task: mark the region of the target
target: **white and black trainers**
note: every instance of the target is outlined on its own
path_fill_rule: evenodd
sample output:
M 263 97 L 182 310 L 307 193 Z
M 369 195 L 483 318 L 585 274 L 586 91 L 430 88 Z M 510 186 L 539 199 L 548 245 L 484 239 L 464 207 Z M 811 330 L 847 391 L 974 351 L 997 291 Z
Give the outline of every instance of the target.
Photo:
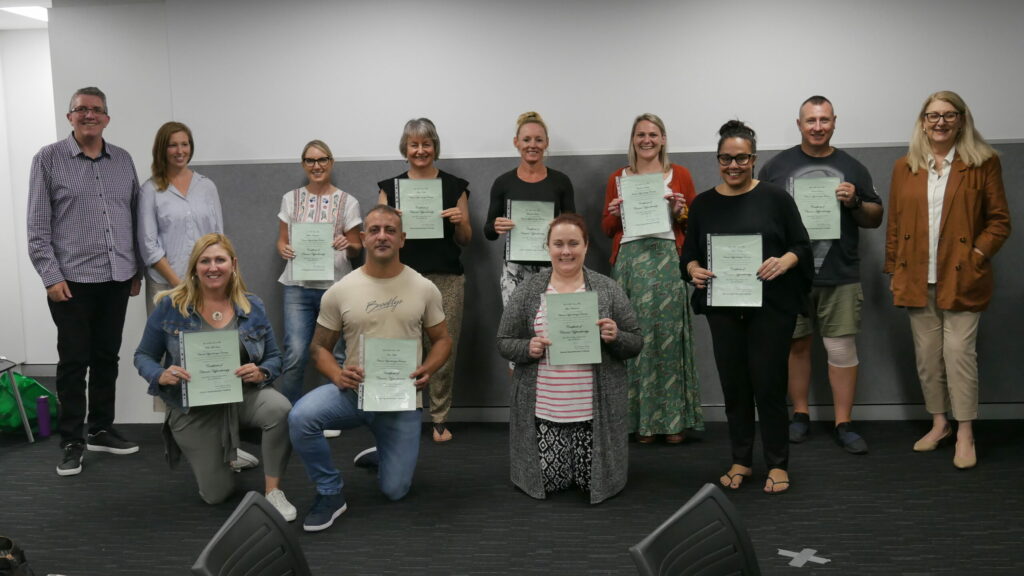
M 84 449 L 84 445 L 80 442 L 71 442 L 63 446 L 63 455 L 61 463 L 56 468 L 57 474 L 61 476 L 70 476 L 79 474 L 82 470 L 82 465 Z
M 104 452 L 117 455 L 125 455 L 135 453 L 139 451 L 139 444 L 128 441 L 112 428 L 89 434 L 86 441 L 86 447 L 89 451 L 100 452 Z

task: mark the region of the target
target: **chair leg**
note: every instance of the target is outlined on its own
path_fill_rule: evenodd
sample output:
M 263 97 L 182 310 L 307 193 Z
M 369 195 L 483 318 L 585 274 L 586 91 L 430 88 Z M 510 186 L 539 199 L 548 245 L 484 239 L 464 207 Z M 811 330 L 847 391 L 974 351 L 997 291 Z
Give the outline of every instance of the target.
M 34 443 L 35 441 L 31 428 L 20 393 L 14 378 L 13 365 L 7 369 L 6 373 L 7 373 L 12 394 L 14 397 L 17 404 L 22 422 L 28 439 L 30 443 Z

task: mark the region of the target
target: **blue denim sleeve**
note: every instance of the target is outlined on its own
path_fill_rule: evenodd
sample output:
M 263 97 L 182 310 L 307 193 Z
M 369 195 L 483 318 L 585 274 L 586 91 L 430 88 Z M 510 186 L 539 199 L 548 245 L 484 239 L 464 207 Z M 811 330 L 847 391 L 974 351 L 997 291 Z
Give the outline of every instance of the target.
M 166 351 L 165 335 L 161 327 L 161 323 L 168 306 L 168 299 L 163 299 L 154 311 L 148 318 L 141 341 L 134 354 L 134 364 L 140 376 L 144 378 L 149 384 L 148 393 L 154 396 L 159 396 L 159 385 L 157 381 L 165 368 L 159 363 Z

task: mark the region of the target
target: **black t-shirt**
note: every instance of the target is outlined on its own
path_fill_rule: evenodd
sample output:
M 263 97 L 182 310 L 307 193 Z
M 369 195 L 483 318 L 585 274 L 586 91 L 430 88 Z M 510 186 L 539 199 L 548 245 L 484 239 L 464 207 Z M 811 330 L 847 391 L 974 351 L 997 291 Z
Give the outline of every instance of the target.
M 842 150 L 836 149 L 828 157 L 813 157 L 805 154 L 799 145 L 779 153 L 760 170 L 759 179 L 783 188 L 793 195 L 793 180 L 802 177 L 838 177 L 840 181 L 850 182 L 863 202 L 881 204 L 881 199 L 876 193 L 870 173 L 861 163 Z M 859 228 L 851 213 L 852 209 L 842 206 L 840 212 L 840 238 L 836 240 L 818 240 L 812 242 L 815 268 L 814 286 L 834 286 L 859 282 Z
M 464 271 L 461 261 L 461 248 L 454 239 L 455 225 L 446 218 L 443 222 L 444 238 L 407 240 L 400 252 L 400 261 L 421 274 L 441 273 L 462 275 Z M 439 175 L 442 185 L 442 209 L 454 208 L 463 193 L 469 197 L 468 182 L 439 169 Z M 396 180 L 409 178 L 406 171 L 396 177 L 378 182 L 378 187 L 386 193 L 388 206 L 395 207 Z
M 519 178 L 515 169 L 499 176 L 492 185 L 489 208 L 484 229 L 485 237 L 489 240 L 497 240 L 500 236 L 493 227 L 496 218 L 505 216 L 507 200 L 543 201 L 554 202 L 556 216 L 564 212 L 575 212 L 573 185 L 569 178 L 563 173 L 548 167 L 546 179 L 533 183 L 528 183 Z M 538 262 L 529 262 L 529 264 L 542 264 Z
M 712 234 L 761 234 L 764 259 L 781 256 L 792 251 L 798 258 L 798 265 L 775 280 L 763 283 L 763 306 L 794 314 L 804 313 L 813 270 L 810 262 L 811 256 L 809 240 L 793 198 L 780 188 L 766 182 L 761 182 L 749 192 L 736 196 L 722 195 L 713 188 L 698 195 L 690 207 L 686 234 L 680 262 L 682 277 L 687 280 L 686 265 L 693 260 L 698 261 L 703 268 L 707 268 L 707 235 Z M 710 308 L 706 306 L 707 289 L 698 289 L 693 292 L 692 305 L 697 313 L 714 313 L 741 314 L 745 308 Z

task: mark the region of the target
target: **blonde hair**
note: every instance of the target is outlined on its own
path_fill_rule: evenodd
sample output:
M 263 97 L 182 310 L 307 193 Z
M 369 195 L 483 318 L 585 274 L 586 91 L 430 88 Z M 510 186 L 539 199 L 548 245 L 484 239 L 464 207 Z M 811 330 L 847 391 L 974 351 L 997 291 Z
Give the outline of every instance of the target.
M 234 306 L 247 313 L 252 309 L 246 294 L 246 287 L 241 275 L 235 250 L 227 236 L 217 233 L 211 233 L 200 238 L 193 247 L 184 280 L 172 289 L 157 293 L 154 299 L 155 303 L 165 297 L 169 297 L 173 306 L 184 317 L 190 316 L 193 311 L 197 311 L 202 308 L 203 302 L 202 292 L 199 287 L 199 279 L 197 275 L 197 267 L 200 256 L 209 248 L 219 244 L 228 254 L 232 262 L 232 274 L 228 280 L 227 291 L 229 299 Z
M 642 121 L 647 121 L 656 125 L 665 139 L 665 141 L 660 150 L 658 159 L 662 167 L 663 172 L 667 173 L 671 170 L 671 166 L 668 160 L 667 145 L 667 133 L 663 121 L 656 115 L 652 113 L 645 113 L 636 117 L 631 128 L 629 138 L 628 162 L 631 170 L 636 174 L 637 168 L 637 157 L 633 138 L 637 125 Z
M 173 121 L 168 121 L 159 128 L 155 138 L 152 152 L 153 156 L 153 162 L 151 166 L 152 178 L 158 191 L 164 191 L 169 187 L 167 152 L 171 137 L 178 132 L 184 132 L 187 136 L 190 147 L 188 160 L 191 161 L 194 154 L 195 148 L 192 132 L 185 124 Z
M 915 175 L 919 170 L 928 168 L 928 158 L 932 156 L 932 149 L 924 128 L 924 116 L 927 109 L 933 102 L 940 100 L 951 104 L 960 114 L 961 124 L 955 143 L 957 155 L 969 166 L 975 167 L 980 165 L 997 153 L 985 140 L 974 124 L 973 115 L 963 99 L 953 91 L 939 91 L 927 96 L 917 117 L 909 145 L 907 164 Z
M 534 111 L 528 111 L 519 115 L 516 124 L 517 127 L 516 132 L 516 137 L 518 137 L 521 130 L 524 125 L 533 123 L 534 124 L 538 124 L 544 131 L 546 138 L 548 135 L 548 130 L 546 125 L 540 114 Z

